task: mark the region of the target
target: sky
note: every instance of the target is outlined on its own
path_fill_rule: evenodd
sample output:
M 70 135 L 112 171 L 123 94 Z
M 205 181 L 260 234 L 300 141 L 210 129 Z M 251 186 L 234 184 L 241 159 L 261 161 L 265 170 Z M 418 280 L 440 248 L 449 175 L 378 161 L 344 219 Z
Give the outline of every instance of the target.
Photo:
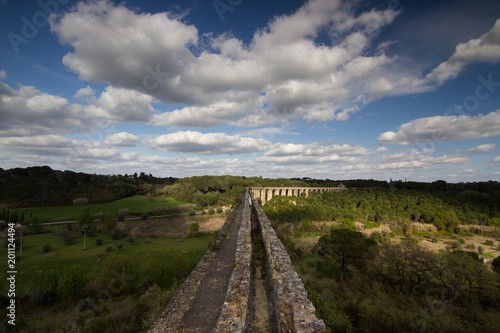
M 53 169 L 102 174 L 130 174 L 143 172 L 160 177 L 187 177 L 195 175 L 232 175 L 276 178 L 361 179 L 466 182 L 500 180 L 500 3 L 496 0 L 395 0 L 383 1 L 299 0 L 253 1 L 248 0 L 118 1 L 107 0 L 91 1 L 50 0 L 30 1 L 0 0 L 0 167 L 4 169 L 48 165 Z

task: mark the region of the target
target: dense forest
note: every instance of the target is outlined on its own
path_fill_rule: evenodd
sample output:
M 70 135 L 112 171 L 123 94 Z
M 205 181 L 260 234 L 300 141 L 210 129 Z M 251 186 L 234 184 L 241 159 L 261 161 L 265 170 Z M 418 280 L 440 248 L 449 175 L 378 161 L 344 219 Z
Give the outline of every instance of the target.
M 318 315 L 333 332 L 499 332 L 500 302 L 500 195 L 498 183 L 450 184 L 439 182 L 427 184 L 392 182 L 385 186 L 373 186 L 338 192 L 313 193 L 299 197 L 273 197 L 263 208 L 286 247 L 317 311 Z M 445 243 L 442 251 L 433 251 L 425 244 Z M 472 228 L 460 227 L 472 223 Z M 479 247 L 476 239 L 482 239 Z M 483 258 L 490 261 L 483 264 Z M 300 244 L 310 244 L 305 248 Z
M 365 221 L 394 223 L 417 222 L 434 224 L 440 230 L 445 229 L 452 231 L 460 224 L 495 225 L 500 226 L 500 192 L 495 182 L 488 190 L 482 192 L 467 190 L 461 190 L 456 186 L 443 190 L 396 189 L 396 188 L 368 190 L 361 189 L 338 192 L 313 193 L 306 197 L 273 197 L 264 207 L 266 213 L 269 218 L 276 221 L 297 222 L 308 220 L 314 221 L 361 222 Z
M 48 206 L 71 205 L 76 198 L 87 198 L 89 203 L 100 203 L 109 202 L 135 195 L 143 195 L 156 189 L 175 182 L 177 178 L 157 178 L 144 173 L 129 175 L 97 175 L 54 170 L 47 166 L 39 167 L 18 168 L 6 170 L 0 169 L 0 206 L 12 208 L 20 208 L 42 206 Z

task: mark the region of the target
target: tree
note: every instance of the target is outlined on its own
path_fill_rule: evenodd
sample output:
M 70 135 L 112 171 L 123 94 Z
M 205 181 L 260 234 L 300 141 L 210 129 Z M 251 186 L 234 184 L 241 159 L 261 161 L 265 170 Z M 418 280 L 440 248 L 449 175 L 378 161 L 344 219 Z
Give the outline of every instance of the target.
M 35 234 L 39 234 L 41 231 L 41 222 L 38 218 L 37 216 L 32 216 L 30 219 L 29 228 L 30 232 L 34 233 Z
M 445 229 L 451 232 L 454 232 L 456 228 L 460 225 L 460 221 L 457 215 L 454 211 L 447 211 L 439 213 L 434 219 L 434 223 L 441 231 L 441 229 Z
M 473 258 L 466 253 L 461 251 L 455 251 L 447 253 L 441 253 L 438 257 L 437 267 L 433 270 L 433 274 L 436 279 L 440 281 L 451 301 L 455 301 L 460 296 L 470 297 L 473 291 L 479 289 L 484 289 L 486 285 L 493 280 L 486 266 Z
M 500 273 L 500 256 L 496 257 L 492 262 L 492 267 L 495 272 Z
M 78 224 L 80 229 L 85 225 L 90 225 L 92 222 L 91 215 L 90 217 L 90 212 L 89 208 L 85 207 L 81 212 L 77 220 L 78 220 Z
M 342 282 L 346 263 L 349 260 L 358 258 L 365 254 L 369 249 L 369 248 L 377 243 L 367 237 L 362 233 L 343 228 L 341 229 L 333 229 L 329 235 L 322 236 L 318 241 L 318 245 L 320 254 L 324 254 L 332 256 L 337 256 L 340 258 L 341 268 L 340 282 Z
M 437 261 L 436 256 L 432 253 L 423 249 L 420 246 L 408 243 L 400 244 L 386 244 L 381 246 L 380 253 L 372 263 L 384 278 L 384 280 L 395 286 L 399 286 L 403 290 L 414 292 L 418 286 L 430 280 Z

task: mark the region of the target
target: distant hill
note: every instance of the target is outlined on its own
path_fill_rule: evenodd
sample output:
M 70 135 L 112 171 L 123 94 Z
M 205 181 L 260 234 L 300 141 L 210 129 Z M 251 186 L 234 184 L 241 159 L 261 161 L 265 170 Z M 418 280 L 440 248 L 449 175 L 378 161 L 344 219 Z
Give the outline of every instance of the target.
M 145 194 L 149 192 L 153 192 L 156 188 L 175 183 L 178 178 L 158 178 L 143 173 L 131 175 L 94 175 L 69 171 L 63 171 L 53 170 L 47 166 L 20 168 L 6 170 L 0 169 L 0 207 L 22 208 L 27 207 L 44 206 L 71 205 L 74 199 L 81 198 L 87 198 L 90 203 L 98 203 L 109 202 L 139 194 Z

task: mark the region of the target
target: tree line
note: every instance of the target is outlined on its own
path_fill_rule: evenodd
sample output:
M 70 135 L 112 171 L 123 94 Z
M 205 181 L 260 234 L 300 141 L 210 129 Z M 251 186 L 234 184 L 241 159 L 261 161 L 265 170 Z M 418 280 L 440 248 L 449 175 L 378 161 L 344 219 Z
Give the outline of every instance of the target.
M 487 193 L 474 191 L 437 191 L 406 189 L 383 189 L 367 190 L 360 189 L 340 192 L 311 193 L 307 196 L 293 197 L 275 196 L 263 206 L 266 214 L 270 220 L 296 223 L 307 220 L 312 221 L 363 222 L 367 221 L 378 222 L 417 222 L 434 224 L 440 230 L 454 231 L 461 224 L 470 224 L 500 226 L 500 196 L 498 192 Z

